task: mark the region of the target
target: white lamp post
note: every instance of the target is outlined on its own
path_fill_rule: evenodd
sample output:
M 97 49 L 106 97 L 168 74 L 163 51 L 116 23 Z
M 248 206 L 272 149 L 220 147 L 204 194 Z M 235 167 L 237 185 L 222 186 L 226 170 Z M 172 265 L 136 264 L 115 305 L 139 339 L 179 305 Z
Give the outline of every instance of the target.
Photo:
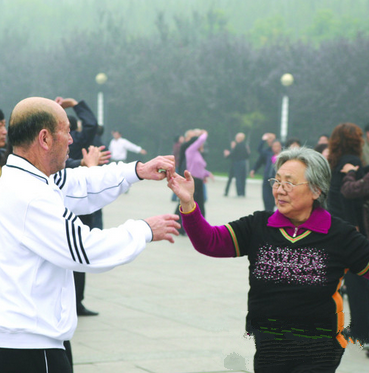
M 283 96 L 282 101 L 281 120 L 280 137 L 282 142 L 285 142 L 287 138 L 288 130 L 288 117 L 289 103 L 289 99 L 286 93 Z M 293 76 L 291 74 L 287 73 L 281 76 L 281 84 L 285 87 L 287 87 L 293 84 L 294 80 Z
M 97 110 L 98 124 L 102 126 L 104 125 L 104 95 L 102 91 L 103 90 L 100 90 L 97 95 Z M 106 74 L 104 73 L 100 73 L 96 75 L 95 79 L 97 84 L 101 86 L 106 83 L 107 79 L 108 79 Z

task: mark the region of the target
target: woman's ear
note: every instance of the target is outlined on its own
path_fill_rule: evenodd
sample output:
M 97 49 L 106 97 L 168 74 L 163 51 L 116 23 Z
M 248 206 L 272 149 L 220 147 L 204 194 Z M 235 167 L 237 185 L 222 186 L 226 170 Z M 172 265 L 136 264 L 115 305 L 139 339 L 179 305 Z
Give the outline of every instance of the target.
M 313 193 L 313 199 L 316 200 L 320 197 L 321 193 L 322 193 L 320 189 L 316 188 Z

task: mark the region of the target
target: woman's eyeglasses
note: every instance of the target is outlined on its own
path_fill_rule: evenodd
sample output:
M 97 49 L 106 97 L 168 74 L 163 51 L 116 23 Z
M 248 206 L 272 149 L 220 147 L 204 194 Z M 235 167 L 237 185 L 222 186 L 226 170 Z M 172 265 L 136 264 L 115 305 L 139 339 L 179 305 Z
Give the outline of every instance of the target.
M 282 187 L 287 193 L 292 192 L 295 187 L 301 185 L 307 184 L 310 182 L 304 182 L 296 184 L 286 181 L 287 182 L 282 182 L 274 178 L 269 178 L 268 181 L 273 189 L 278 189 L 282 184 Z

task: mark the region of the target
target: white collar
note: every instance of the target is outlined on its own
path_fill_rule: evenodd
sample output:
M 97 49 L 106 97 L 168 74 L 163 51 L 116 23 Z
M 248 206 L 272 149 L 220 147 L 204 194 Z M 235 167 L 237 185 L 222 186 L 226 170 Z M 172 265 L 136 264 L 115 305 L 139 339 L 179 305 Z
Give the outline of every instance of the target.
M 12 154 L 10 154 L 8 158 L 6 163 L 6 167 L 15 168 L 33 175 L 45 182 L 47 184 L 49 184 L 49 178 L 42 172 L 26 159 L 20 156 Z

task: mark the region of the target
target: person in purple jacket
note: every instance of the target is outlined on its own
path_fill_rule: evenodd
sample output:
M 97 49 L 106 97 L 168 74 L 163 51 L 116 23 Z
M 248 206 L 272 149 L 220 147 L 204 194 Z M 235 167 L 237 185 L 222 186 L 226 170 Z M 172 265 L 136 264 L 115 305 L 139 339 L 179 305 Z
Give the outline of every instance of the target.
M 340 219 L 332 216 L 326 209 L 326 197 L 329 189 L 331 173 L 327 160 L 319 153 L 306 147 L 288 149 L 280 153 L 276 161 L 276 175 L 269 180 L 277 208 L 276 212 L 268 211 L 257 211 L 252 214 L 221 226 L 211 226 L 202 215 L 193 197 L 194 183 L 191 173 L 187 170 L 183 177 L 175 173 L 168 176 L 168 185 L 180 200 L 183 226 L 195 249 L 201 253 L 213 257 L 230 257 L 249 256 L 249 278 L 248 311 L 246 319 L 246 334 L 254 337 L 256 346 L 254 361 L 254 373 L 297 373 L 308 372 L 334 373 L 339 365 L 347 342 L 342 333 L 344 326 L 343 301 L 339 291 L 344 275 L 349 268 L 355 274 L 369 278 L 369 241 L 352 226 Z
M 208 177 L 212 177 L 212 173 L 205 168 L 207 164 L 202 154 L 202 150 L 208 136 L 208 132 L 205 130 L 194 130 L 193 142 L 188 147 L 185 152 L 186 162 L 186 168 L 191 174 L 194 180 L 195 189 L 194 192 L 194 198 L 198 205 L 200 209 L 203 216 L 205 216 L 205 208 L 204 187 L 204 183 Z

